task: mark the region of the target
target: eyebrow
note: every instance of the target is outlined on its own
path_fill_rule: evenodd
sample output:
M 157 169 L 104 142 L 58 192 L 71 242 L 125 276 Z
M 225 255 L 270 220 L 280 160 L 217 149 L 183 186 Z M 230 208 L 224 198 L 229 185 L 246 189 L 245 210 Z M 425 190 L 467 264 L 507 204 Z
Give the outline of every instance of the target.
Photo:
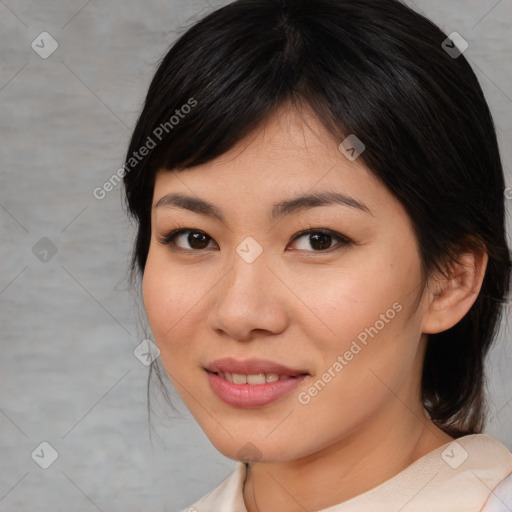
M 284 216 L 290 215 L 315 207 L 337 204 L 358 209 L 367 213 L 373 215 L 369 208 L 366 205 L 355 199 L 342 193 L 329 191 L 310 193 L 293 198 L 274 203 L 269 213 L 269 217 L 273 222 Z M 200 198 L 192 197 L 177 193 L 173 193 L 166 195 L 159 199 L 153 208 L 168 207 L 177 207 L 189 210 L 196 213 L 216 218 L 226 224 L 225 218 L 221 210 L 216 206 Z

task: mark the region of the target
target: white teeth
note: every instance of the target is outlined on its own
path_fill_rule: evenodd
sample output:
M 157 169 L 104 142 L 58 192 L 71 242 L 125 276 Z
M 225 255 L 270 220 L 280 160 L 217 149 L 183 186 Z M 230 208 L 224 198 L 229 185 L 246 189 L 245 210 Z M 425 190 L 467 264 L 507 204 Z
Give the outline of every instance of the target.
M 236 384 L 246 384 L 247 382 L 247 375 L 232 373 L 233 381 Z
M 252 374 L 248 375 L 242 374 L 218 372 L 218 375 L 223 378 L 229 382 L 237 384 L 243 384 L 258 385 L 275 382 L 278 380 L 287 380 L 293 377 L 286 375 L 280 375 L 276 373 L 268 373 Z
M 263 372 L 262 374 L 252 375 L 254 374 L 248 375 L 247 376 L 247 383 L 253 385 L 264 384 L 265 382 L 265 375 Z

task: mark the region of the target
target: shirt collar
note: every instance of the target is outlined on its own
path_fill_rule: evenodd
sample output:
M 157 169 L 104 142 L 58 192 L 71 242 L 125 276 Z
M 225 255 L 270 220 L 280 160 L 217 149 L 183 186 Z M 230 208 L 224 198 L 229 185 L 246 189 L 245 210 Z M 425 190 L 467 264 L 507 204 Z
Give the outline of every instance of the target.
M 475 434 L 462 437 L 444 445 L 422 457 L 393 477 L 366 492 L 344 502 L 324 509 L 318 512 L 365 512 L 379 505 L 379 512 L 396 512 L 397 510 L 421 512 L 474 512 L 479 512 L 494 488 L 512 472 L 512 453 L 504 446 L 493 438 L 483 434 Z M 243 497 L 243 488 L 247 472 L 247 464 L 239 462 L 234 471 L 217 487 L 187 510 L 197 512 L 247 512 Z

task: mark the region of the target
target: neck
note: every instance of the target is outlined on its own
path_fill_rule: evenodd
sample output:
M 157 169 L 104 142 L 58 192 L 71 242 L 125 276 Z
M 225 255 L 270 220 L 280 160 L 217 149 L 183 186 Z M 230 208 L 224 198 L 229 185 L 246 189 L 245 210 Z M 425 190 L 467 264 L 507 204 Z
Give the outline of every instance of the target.
M 404 405 L 396 399 L 390 410 L 370 426 L 363 428 L 331 445 L 324 450 L 298 460 L 282 462 L 263 462 L 253 463 L 248 466 L 243 493 L 245 503 L 248 512 L 304 512 L 304 510 L 319 510 L 341 503 L 373 488 L 394 476 L 418 459 L 453 439 L 433 424 L 422 408 L 416 411 L 409 411 L 405 420 L 401 424 L 393 423 L 393 419 L 404 415 Z

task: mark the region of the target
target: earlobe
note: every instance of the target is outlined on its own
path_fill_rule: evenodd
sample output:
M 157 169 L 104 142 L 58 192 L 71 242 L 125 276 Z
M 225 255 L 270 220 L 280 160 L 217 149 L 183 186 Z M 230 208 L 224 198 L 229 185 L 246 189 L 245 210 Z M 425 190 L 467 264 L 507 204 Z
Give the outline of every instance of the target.
M 488 261 L 488 256 L 485 250 L 481 249 L 464 253 L 459 256 L 459 261 L 453 263 L 447 276 L 441 276 L 434 279 L 428 285 L 428 306 L 423 320 L 422 331 L 427 334 L 433 334 L 442 332 L 454 326 L 463 318 L 473 305 L 481 289 Z

